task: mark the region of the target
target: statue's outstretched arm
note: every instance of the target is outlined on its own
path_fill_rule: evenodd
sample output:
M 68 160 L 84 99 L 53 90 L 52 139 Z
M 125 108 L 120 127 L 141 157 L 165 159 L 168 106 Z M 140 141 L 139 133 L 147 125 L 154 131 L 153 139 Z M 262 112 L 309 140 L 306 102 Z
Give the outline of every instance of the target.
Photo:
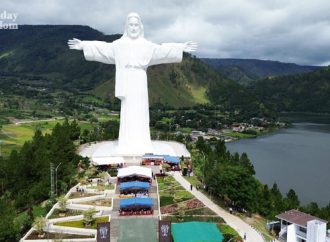
M 70 49 L 82 50 L 83 49 L 83 45 L 81 40 L 74 38 L 69 40 L 67 41 L 69 42 L 67 42 Z
M 85 58 L 88 61 L 94 61 L 101 62 L 107 64 L 115 64 L 115 60 L 114 53 L 112 46 L 112 43 L 108 43 L 103 41 L 82 41 L 78 39 L 74 38 L 69 40 L 68 41 L 68 45 L 70 49 L 81 50 L 83 50 Z
M 184 45 L 183 51 L 185 52 L 192 53 L 190 52 L 195 52 L 197 50 L 198 44 L 197 42 L 187 41 L 189 42 L 186 42 L 182 45 Z

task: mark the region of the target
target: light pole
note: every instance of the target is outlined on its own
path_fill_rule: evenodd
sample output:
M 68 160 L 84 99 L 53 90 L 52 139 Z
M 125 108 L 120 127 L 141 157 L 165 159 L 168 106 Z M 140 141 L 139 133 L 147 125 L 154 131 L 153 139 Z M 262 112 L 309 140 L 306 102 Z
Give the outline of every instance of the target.
M 56 197 L 58 195 L 57 192 L 57 179 L 58 181 L 57 176 L 57 171 L 59 167 L 62 163 L 61 161 L 59 164 L 55 169 L 55 175 L 56 179 L 55 180 L 55 189 Z

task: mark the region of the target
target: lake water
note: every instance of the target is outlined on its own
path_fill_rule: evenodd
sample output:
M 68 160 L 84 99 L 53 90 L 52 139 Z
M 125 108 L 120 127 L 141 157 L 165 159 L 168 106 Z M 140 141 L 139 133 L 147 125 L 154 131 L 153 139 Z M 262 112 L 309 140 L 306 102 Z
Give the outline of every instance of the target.
M 308 123 L 294 123 L 292 128 L 283 129 L 275 133 L 254 139 L 246 139 L 226 144 L 227 148 L 232 152 L 246 152 L 254 165 L 256 172 L 256 177 L 261 181 L 271 186 L 275 181 L 284 195 L 292 187 L 299 196 L 301 203 L 304 204 L 314 201 L 320 205 L 325 206 L 330 203 L 330 121 L 328 124 L 314 123 Z

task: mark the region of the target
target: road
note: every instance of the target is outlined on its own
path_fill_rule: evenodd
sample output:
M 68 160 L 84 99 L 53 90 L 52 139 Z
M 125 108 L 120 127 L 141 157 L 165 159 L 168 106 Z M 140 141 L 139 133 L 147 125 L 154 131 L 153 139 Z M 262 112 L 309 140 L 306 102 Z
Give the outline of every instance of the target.
M 204 204 L 218 215 L 224 219 L 226 223 L 238 232 L 243 239 L 245 232 L 246 234 L 246 242 L 264 242 L 264 240 L 262 236 L 254 229 L 240 218 L 236 216 L 231 214 L 222 208 L 217 205 L 206 196 L 202 193 L 194 188 L 191 192 L 190 188 L 190 184 L 187 180 L 183 178 L 180 172 L 174 172 L 174 173 L 173 177 L 188 191 L 192 193 L 195 197 L 204 203 Z

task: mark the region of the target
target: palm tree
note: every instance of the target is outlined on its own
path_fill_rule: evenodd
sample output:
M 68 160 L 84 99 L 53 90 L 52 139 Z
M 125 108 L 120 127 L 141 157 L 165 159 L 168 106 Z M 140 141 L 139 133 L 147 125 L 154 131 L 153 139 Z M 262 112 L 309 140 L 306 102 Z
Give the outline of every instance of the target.
M 83 212 L 83 219 L 85 226 L 91 226 L 95 220 L 94 216 L 96 212 L 96 210 L 93 206 L 93 208 L 89 208 L 89 209 Z
M 67 210 L 67 198 L 64 196 L 60 196 L 58 199 L 59 209 L 61 213 L 65 213 Z
M 42 217 L 38 217 L 34 220 L 33 225 L 34 229 L 37 231 L 38 235 L 38 237 L 44 237 L 45 233 L 44 232 L 44 228 L 46 227 L 48 220 L 46 218 Z

